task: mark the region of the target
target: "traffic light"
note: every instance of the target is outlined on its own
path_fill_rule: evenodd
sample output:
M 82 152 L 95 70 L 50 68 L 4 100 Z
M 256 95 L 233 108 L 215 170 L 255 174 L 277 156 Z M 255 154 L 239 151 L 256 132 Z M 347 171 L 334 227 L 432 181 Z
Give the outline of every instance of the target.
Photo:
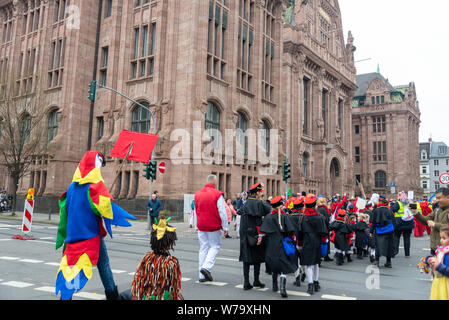
M 291 167 L 290 163 L 286 162 L 284 162 L 283 165 L 283 181 L 286 181 L 291 178 L 291 174 L 289 173 L 291 172 L 290 165 Z
M 88 99 L 94 102 L 97 100 L 97 93 L 98 87 L 96 79 L 89 84 L 89 94 Z
M 150 180 L 150 165 L 149 163 L 145 163 L 144 166 L 144 172 L 143 177 L 144 177 L 148 180 Z
M 157 170 L 157 161 L 150 161 L 149 164 L 149 171 L 150 177 L 152 180 L 156 180 Z

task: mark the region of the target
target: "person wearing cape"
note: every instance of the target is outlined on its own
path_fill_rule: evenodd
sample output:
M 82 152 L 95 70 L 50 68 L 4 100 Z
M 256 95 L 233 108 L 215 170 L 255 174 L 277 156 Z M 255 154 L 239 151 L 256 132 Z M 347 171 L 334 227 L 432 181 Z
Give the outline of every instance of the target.
M 264 288 L 265 284 L 261 283 L 259 279 L 261 263 L 265 262 L 265 246 L 260 229 L 263 217 L 271 213 L 271 206 L 261 199 L 264 190 L 262 183 L 258 182 L 249 189 L 247 201 L 241 206 L 237 213 L 241 217 L 240 226 L 240 252 L 239 261 L 243 262 L 244 285 L 243 290 L 249 290 L 255 287 Z M 253 265 L 254 271 L 254 280 L 253 285 L 250 284 L 249 277 L 250 265 Z
M 277 196 L 270 201 L 273 209 L 271 213 L 264 218 L 260 230 L 264 236 L 268 238 L 266 252 L 265 260 L 272 272 L 273 287 L 273 291 L 276 292 L 279 290 L 282 297 L 287 297 L 286 287 L 287 275 L 295 272 L 298 268 L 298 262 L 297 255 L 294 254 L 289 256 L 286 253 L 282 242 L 289 238 L 292 240 L 296 230 L 291 220 L 281 209 L 282 205 L 282 196 Z M 278 287 L 278 277 L 280 274 L 280 287 Z
M 140 262 L 135 273 L 131 291 L 131 300 L 184 300 L 181 291 L 181 271 L 179 262 L 177 258 L 172 256 L 169 251 L 174 249 L 173 248 L 177 239 L 176 229 L 168 224 L 171 218 L 166 219 L 165 216 L 161 215 L 159 221 L 155 220 L 157 224 L 153 224 L 152 228 L 150 245 L 153 251 L 146 254 Z
M 297 198 L 293 198 L 292 201 L 293 208 L 291 209 L 291 213 L 289 214 L 289 218 L 292 222 L 295 228 L 295 238 L 296 246 L 297 248 L 300 230 L 300 226 L 299 224 L 301 217 L 303 214 L 304 201 L 304 197 L 300 196 Z M 300 287 L 302 282 L 305 278 L 305 266 L 300 266 L 295 273 L 295 281 L 293 284 L 298 287 Z M 298 265 L 300 264 L 299 261 L 300 255 L 298 251 L 296 251 L 298 261 Z
M 307 293 L 312 294 L 315 292 L 319 292 L 321 288 L 319 284 L 319 265 L 321 261 L 321 243 L 326 241 L 327 239 L 328 230 L 326 226 L 325 218 L 315 210 L 317 201 L 316 195 L 310 194 L 304 199 L 305 209 L 303 217 L 301 217 L 300 222 L 299 244 L 300 250 L 300 260 L 301 266 L 305 266 L 308 283 Z
M 137 220 L 136 218 L 112 202 L 113 198 L 108 191 L 101 175 L 100 168 L 106 165 L 105 157 L 98 151 L 88 151 L 81 160 L 74 174 L 72 183 L 64 194 L 59 198 L 60 220 L 56 243 L 56 250 L 64 245 L 62 259 L 56 277 L 55 295 L 61 294 L 61 300 L 71 300 L 73 295 L 83 289 L 87 282 L 91 279 L 93 266 L 97 266 L 105 291 L 107 301 L 119 299 L 119 294 L 112 275 L 104 239 L 108 232 L 112 239 L 111 225 L 128 227 L 132 225 L 125 219 Z
M 330 241 L 334 243 L 335 249 L 335 255 L 336 265 L 342 265 L 344 262 L 344 258 L 346 254 L 349 250 L 349 244 L 347 240 L 347 235 L 352 234 L 353 230 L 350 225 L 345 222 L 346 211 L 339 209 L 336 216 L 334 221 L 330 224 L 329 229 L 331 230 Z

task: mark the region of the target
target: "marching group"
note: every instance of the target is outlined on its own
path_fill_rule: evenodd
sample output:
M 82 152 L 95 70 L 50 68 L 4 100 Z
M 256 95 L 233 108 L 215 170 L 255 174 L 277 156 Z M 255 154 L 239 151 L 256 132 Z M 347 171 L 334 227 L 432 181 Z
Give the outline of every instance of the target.
M 215 262 L 215 257 L 221 246 L 221 229 L 226 239 L 230 237 L 228 230 L 233 220 L 240 243 L 240 252 L 239 261 L 243 262 L 243 290 L 249 290 L 255 287 L 264 288 L 265 284 L 260 281 L 261 264 L 265 263 L 265 272 L 272 275 L 272 290 L 280 293 L 282 297 L 287 297 L 286 285 L 288 274 L 295 274 L 294 285 L 299 286 L 307 279 L 307 293 L 312 294 L 320 291 L 319 274 L 322 261 L 335 261 L 337 266 L 354 261 L 350 254 L 355 254 L 357 259 L 369 258 L 370 262 L 379 267 L 381 257 L 386 257 L 385 268 L 392 268 L 392 260 L 399 252 L 400 237 L 403 237 L 405 257 L 410 258 L 411 233 L 415 230 L 415 236 L 423 236 L 423 229 L 427 229 L 431 242 L 431 255 L 423 259 L 421 267 L 431 269 L 435 280 L 432 289 L 431 299 L 449 299 L 449 251 L 449 230 L 448 226 L 449 202 L 449 188 L 438 189 L 433 204 L 422 201 L 418 202 L 408 198 L 404 191 L 399 192 L 398 199 L 390 200 L 379 194 L 373 194 L 369 200 L 336 195 L 329 202 L 325 197 L 304 193 L 288 198 L 282 195 L 264 200 L 263 183 L 257 183 L 235 200 L 224 199 L 222 192 L 216 189 L 216 177 L 211 174 L 205 187 L 196 194 L 192 207 L 192 213 L 195 217 L 200 245 L 199 260 L 199 282 L 213 281 L 211 270 Z M 250 283 L 250 269 L 253 265 L 254 281 Z M 334 258 L 330 256 L 330 243 L 334 245 Z

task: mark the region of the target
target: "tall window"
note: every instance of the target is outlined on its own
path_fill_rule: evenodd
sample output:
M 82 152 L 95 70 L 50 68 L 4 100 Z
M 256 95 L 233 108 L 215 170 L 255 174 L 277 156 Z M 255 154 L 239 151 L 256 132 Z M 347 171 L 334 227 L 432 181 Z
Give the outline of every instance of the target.
M 112 13 L 112 8 L 113 0 L 106 0 L 105 5 L 106 5 L 105 12 L 105 18 L 108 17 L 110 17 Z
M 358 135 L 360 132 L 360 126 L 359 125 L 355 125 L 354 130 L 356 135 Z
M 55 1 L 54 14 L 54 22 L 57 22 L 61 20 L 65 19 L 66 1 L 67 0 L 57 0 Z
M 323 89 L 322 92 L 321 111 L 321 115 L 324 122 L 324 134 L 326 137 L 326 120 L 327 96 L 328 91 L 325 89 Z
M 227 6 L 227 2 L 224 0 L 210 0 L 209 5 L 208 34 L 207 63 L 207 73 L 221 79 L 225 79 L 225 66 L 226 68 L 225 46 L 226 34 L 229 10 Z
M 302 166 L 304 178 L 307 179 L 309 175 L 308 176 L 309 157 L 307 153 L 303 153 L 302 162 Z
M 48 73 L 48 88 L 56 87 L 62 85 L 63 73 L 64 60 L 65 52 L 65 39 L 60 39 L 52 41 L 51 46 L 51 58 L 50 65 Z
M 41 5 L 40 1 L 32 1 L 28 3 L 31 5 L 24 8 L 24 10 L 22 28 L 22 35 L 38 30 L 40 26 L 41 6 Z
M 247 155 L 248 147 L 248 140 L 246 134 L 248 123 L 247 119 L 243 113 L 239 112 L 238 115 L 237 130 L 237 137 L 239 142 L 243 147 L 244 156 L 245 155 Z
M 375 173 L 375 188 L 377 188 L 381 189 L 386 188 L 387 180 L 386 174 L 384 171 L 380 170 Z
M 57 111 L 58 110 L 53 110 L 49 115 L 48 122 L 48 126 L 47 143 L 51 142 L 56 136 L 58 131 Z
M 342 125 L 343 111 L 343 100 L 341 99 L 338 100 L 337 113 L 337 118 L 338 128 L 341 129 L 342 129 Z
M 152 76 L 154 73 L 155 49 L 156 41 L 156 22 L 153 23 L 134 28 L 134 35 L 133 44 L 134 48 L 131 63 L 131 77 L 132 79 Z
M 103 47 L 102 50 L 101 58 L 100 71 L 100 83 L 105 86 L 106 84 L 107 76 L 108 58 L 109 54 L 108 47 Z
M 376 162 L 383 162 L 387 161 L 387 154 L 386 145 L 386 141 L 376 141 L 378 142 L 373 142 L 373 161 Z
M 26 143 L 30 135 L 31 131 L 31 122 L 32 120 L 30 115 L 29 114 L 25 114 L 20 121 L 19 125 L 20 129 L 20 137 L 22 142 L 25 143 Z
M 355 161 L 356 163 L 360 163 L 360 148 L 361 147 L 357 146 L 355 148 Z
M 434 160 L 434 165 L 438 166 L 439 164 L 439 160 L 437 159 Z
M 274 1 L 268 0 L 264 9 L 264 14 L 263 43 L 263 79 L 262 84 L 263 88 L 263 98 L 270 101 L 274 101 L 273 66 L 275 50 L 276 26 L 276 20 L 274 14 Z
M 220 130 L 220 112 L 218 108 L 213 102 L 209 102 L 208 107 L 205 118 L 205 127 L 206 131 L 212 139 L 214 141 L 213 143 L 213 147 L 218 149 L 219 145 L 218 133 Z
M 262 141 L 264 148 L 266 151 L 266 155 L 269 156 L 270 154 L 270 127 L 266 121 L 263 121 L 262 136 Z
M 302 113 L 301 111 L 302 117 L 302 133 L 304 134 L 308 134 L 308 110 L 309 106 L 308 97 L 308 92 L 309 80 L 305 78 L 303 79 L 302 90 Z
M 8 42 L 12 40 L 12 36 L 13 22 L 13 16 L 11 13 L 7 12 L 6 16 L 6 20 L 3 24 L 3 30 L 2 43 Z
M 427 189 L 428 187 L 428 182 L 425 180 L 423 180 L 422 183 L 422 187 L 423 189 Z
M 97 136 L 97 140 L 99 140 L 103 137 L 104 133 L 104 117 L 100 116 L 102 117 L 97 117 L 98 132 Z
M 136 106 L 133 110 L 132 112 L 132 116 L 131 131 L 142 133 L 148 133 L 150 129 L 150 116 L 148 110 L 140 106 Z M 146 102 L 139 102 L 139 103 L 148 108 L 150 105 Z
M 434 176 L 437 177 L 439 177 L 440 173 L 440 171 L 439 170 L 435 170 L 434 172 Z
M 385 133 L 386 131 L 386 118 L 387 117 L 383 116 L 372 117 L 373 121 L 373 133 Z
M 238 36 L 238 58 L 237 81 L 238 87 L 245 90 L 250 91 L 252 90 L 252 79 L 253 75 L 252 70 L 252 62 L 251 58 L 254 34 L 254 0 L 239 0 L 239 13 Z
M 427 174 L 427 166 L 422 166 L 422 174 Z

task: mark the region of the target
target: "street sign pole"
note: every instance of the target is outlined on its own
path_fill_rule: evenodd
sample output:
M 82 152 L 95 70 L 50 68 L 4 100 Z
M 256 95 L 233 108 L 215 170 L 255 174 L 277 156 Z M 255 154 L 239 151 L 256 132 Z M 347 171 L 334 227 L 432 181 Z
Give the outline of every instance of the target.
M 287 200 L 288 198 L 288 179 L 286 179 L 286 187 L 285 196 Z M 287 164 L 289 162 L 288 149 L 288 145 L 287 143 L 286 152 L 286 160 Z

